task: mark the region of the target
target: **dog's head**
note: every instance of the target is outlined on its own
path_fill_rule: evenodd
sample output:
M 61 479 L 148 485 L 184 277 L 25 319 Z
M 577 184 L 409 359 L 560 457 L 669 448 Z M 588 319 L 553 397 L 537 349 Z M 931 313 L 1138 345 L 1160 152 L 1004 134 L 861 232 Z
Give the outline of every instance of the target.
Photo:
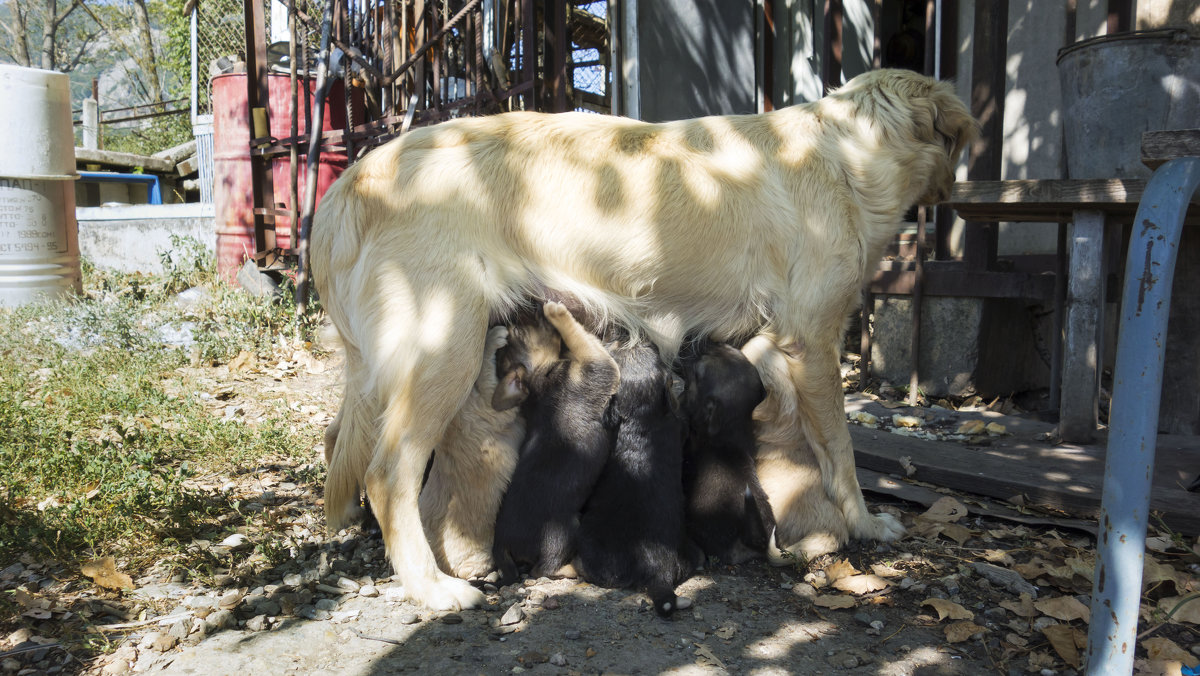
M 955 171 L 964 150 L 979 137 L 980 126 L 949 82 L 943 82 L 915 72 L 901 69 L 879 69 L 859 75 L 831 95 L 851 102 L 858 114 L 866 116 L 888 142 L 904 150 L 904 173 L 925 185 L 914 185 L 918 204 L 931 205 L 949 199 L 955 176 Z

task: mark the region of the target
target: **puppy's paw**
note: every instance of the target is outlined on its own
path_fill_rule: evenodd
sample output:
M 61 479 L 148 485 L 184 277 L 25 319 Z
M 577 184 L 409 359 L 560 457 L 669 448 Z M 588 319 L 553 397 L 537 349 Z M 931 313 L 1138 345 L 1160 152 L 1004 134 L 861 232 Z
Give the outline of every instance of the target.
M 858 538 L 863 539 L 871 539 L 884 542 L 891 542 L 899 539 L 905 534 L 906 529 L 898 519 L 890 514 L 881 513 L 866 516 L 862 523 L 858 524 Z
M 478 608 L 486 604 L 485 594 L 466 581 L 440 574 L 435 580 L 428 580 L 421 584 L 405 585 L 409 598 L 413 601 L 435 611 L 455 611 Z
M 496 351 L 507 345 L 508 339 L 508 328 L 504 326 L 495 326 L 488 330 L 484 352 L 486 357 L 492 357 Z
M 553 323 L 564 321 L 571 317 L 570 313 L 563 304 L 553 301 L 549 301 L 544 304 L 543 308 L 545 316 Z

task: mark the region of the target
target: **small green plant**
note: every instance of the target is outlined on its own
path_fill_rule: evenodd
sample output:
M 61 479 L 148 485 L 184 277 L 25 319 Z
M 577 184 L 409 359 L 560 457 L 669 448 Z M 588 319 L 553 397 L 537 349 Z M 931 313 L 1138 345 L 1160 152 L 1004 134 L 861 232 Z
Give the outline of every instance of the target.
M 289 293 L 278 300 L 256 298 L 217 280 L 211 255 L 197 242 L 178 237 L 163 258 L 163 275 L 120 274 L 85 266 L 85 298 L 0 310 L 0 423 L 0 569 L 24 555 L 68 562 L 84 556 L 116 555 L 135 569 L 163 560 L 191 570 L 213 564 L 185 547 L 193 540 L 220 533 L 224 526 L 217 518 L 232 512 L 231 497 L 193 481 L 198 467 L 209 473 L 231 472 L 270 457 L 307 458 L 319 432 L 289 423 L 287 408 L 269 409 L 252 423 L 216 416 L 203 404 L 203 384 L 179 375 L 198 360 L 223 364 L 244 349 L 265 358 L 284 345 L 290 350 L 295 321 Z M 202 291 L 183 303 L 177 293 L 192 287 Z M 176 343 L 165 341 L 167 335 L 185 337 Z M 279 554 L 270 545 L 263 554 Z

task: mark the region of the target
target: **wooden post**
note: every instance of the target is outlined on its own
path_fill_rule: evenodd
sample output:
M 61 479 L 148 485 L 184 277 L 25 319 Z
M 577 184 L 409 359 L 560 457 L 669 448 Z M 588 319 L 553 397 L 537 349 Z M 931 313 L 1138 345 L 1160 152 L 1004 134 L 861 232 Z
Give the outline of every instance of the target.
M 1100 371 L 1103 359 L 1100 333 L 1103 327 L 1105 290 L 1104 267 L 1102 263 L 1105 232 L 1105 215 L 1100 210 L 1078 210 L 1068 230 L 1069 269 L 1066 305 L 1065 340 L 1059 433 L 1063 440 L 1070 443 L 1085 443 L 1093 440 L 1098 420 L 1097 406 Z

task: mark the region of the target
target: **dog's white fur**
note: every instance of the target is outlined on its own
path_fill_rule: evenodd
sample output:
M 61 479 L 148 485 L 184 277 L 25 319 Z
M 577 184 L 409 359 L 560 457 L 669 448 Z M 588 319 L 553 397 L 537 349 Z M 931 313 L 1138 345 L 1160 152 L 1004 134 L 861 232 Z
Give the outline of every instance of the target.
M 501 387 L 496 370 L 496 351 L 506 344 L 508 331 L 503 325 L 489 329 L 482 362 L 474 387 L 463 406 L 451 422 L 437 447 L 429 476 L 419 498 L 420 513 L 426 536 L 441 570 L 463 579 L 486 576 L 493 569 L 492 550 L 495 519 L 506 488 L 515 468 L 526 425 L 515 407 L 504 411 L 494 410 L 492 403 L 497 387 Z
M 352 515 L 359 485 L 365 485 L 398 577 L 413 600 L 434 608 L 473 607 L 484 599 L 470 584 L 440 573 L 420 525 L 418 495 L 426 460 L 472 389 L 490 316 L 502 315 L 545 288 L 574 297 L 591 313 L 650 339 L 671 360 L 686 335 L 711 335 L 717 340 L 764 333 L 787 354 L 798 414 L 792 424 L 802 424 L 820 466 L 824 487 L 854 537 L 893 539 L 903 532 L 897 521 L 868 513 L 857 482 L 841 389 L 839 354 L 845 319 L 857 304 L 862 283 L 911 205 L 946 199 L 962 149 L 977 135 L 977 124 L 949 85 L 905 70 L 867 72 L 821 100 L 758 115 L 724 116 L 657 124 L 597 115 L 516 113 L 456 120 L 405 134 L 353 164 L 325 195 L 313 225 L 311 265 L 318 291 L 346 347 L 347 383 L 325 494 L 328 524 L 336 530 Z

